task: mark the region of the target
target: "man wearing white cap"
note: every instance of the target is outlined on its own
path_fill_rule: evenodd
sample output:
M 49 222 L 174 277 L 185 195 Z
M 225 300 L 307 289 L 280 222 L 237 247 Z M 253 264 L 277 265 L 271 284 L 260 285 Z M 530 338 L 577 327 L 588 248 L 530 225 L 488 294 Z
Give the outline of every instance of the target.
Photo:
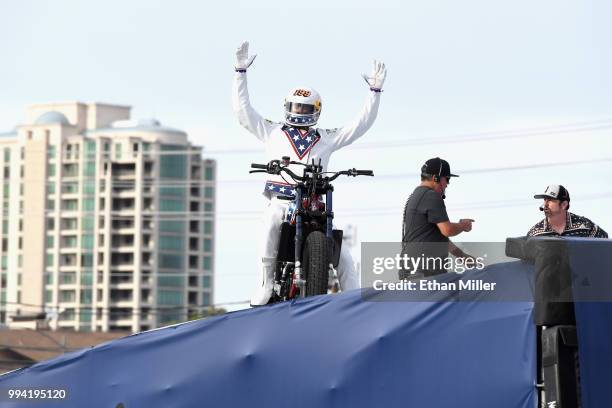
M 537 199 L 544 199 L 544 202 L 540 208 L 546 215 L 544 219 L 535 225 L 528 231 L 527 236 L 568 236 L 579 237 L 608 238 L 608 234 L 601 228 L 587 218 L 569 212 L 570 202 L 570 198 L 568 190 L 561 185 L 548 185 L 543 194 L 533 195 Z

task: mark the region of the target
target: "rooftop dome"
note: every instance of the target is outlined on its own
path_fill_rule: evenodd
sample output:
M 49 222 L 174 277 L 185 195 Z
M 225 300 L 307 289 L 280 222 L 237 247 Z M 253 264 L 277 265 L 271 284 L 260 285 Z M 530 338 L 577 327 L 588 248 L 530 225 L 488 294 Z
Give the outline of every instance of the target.
M 68 120 L 65 115 L 59 112 L 55 111 L 51 111 L 43 114 L 37 118 L 34 124 L 38 125 L 53 124 L 69 125 L 70 124 Z

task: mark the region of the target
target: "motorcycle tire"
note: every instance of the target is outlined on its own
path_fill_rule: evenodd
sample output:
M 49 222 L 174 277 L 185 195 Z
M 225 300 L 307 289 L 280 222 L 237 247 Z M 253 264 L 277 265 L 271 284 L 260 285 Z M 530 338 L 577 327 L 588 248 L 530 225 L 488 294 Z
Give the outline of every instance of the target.
M 326 294 L 328 289 L 328 269 L 330 257 L 329 252 L 329 246 L 325 234 L 320 231 L 313 231 L 307 237 L 303 247 L 302 257 L 303 269 L 306 280 L 306 296 L 312 296 Z

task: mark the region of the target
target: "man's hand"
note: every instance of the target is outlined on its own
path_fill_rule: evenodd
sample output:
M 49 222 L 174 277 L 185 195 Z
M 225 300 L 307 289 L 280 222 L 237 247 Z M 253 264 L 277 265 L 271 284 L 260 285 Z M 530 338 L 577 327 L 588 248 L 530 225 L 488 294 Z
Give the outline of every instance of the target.
M 384 63 L 374 60 L 373 65 L 372 73 L 368 77 L 366 74 L 362 74 L 362 76 L 372 91 L 381 92 L 386 76 L 386 68 Z
M 459 223 L 461 227 L 464 232 L 468 232 L 472 230 L 472 223 L 476 221 L 472 219 L 461 219 L 460 218 Z
M 256 56 L 256 54 L 249 57 L 248 52 L 249 42 L 245 41 L 238 47 L 236 51 L 236 55 L 235 70 L 239 72 L 246 72 L 246 70 L 253 62 Z

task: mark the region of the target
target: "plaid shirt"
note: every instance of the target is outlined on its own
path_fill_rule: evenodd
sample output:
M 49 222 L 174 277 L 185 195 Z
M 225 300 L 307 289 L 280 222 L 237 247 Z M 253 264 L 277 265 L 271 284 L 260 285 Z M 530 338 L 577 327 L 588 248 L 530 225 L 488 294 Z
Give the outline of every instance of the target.
M 549 224 L 547 218 L 545 218 L 534 226 L 528 231 L 527 236 L 531 237 L 536 236 L 566 236 L 581 237 L 604 238 L 608 238 L 608 234 L 601 228 L 587 218 L 568 212 L 567 211 L 565 230 L 560 234 L 552 229 Z

